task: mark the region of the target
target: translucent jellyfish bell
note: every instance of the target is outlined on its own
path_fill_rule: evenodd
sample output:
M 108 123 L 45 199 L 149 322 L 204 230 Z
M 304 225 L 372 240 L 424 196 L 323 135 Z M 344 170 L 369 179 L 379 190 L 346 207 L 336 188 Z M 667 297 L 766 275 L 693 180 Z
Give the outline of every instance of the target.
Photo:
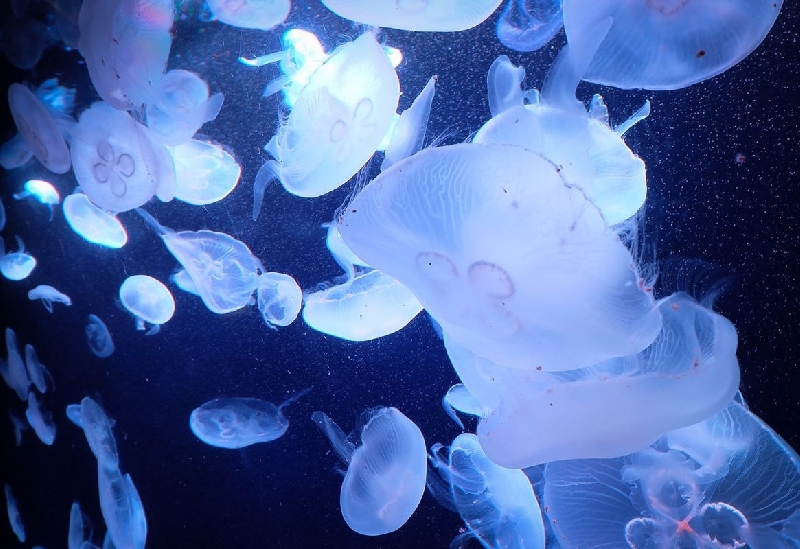
M 31 382 L 27 368 L 21 354 L 18 341 L 16 334 L 12 328 L 8 327 L 5 331 L 5 337 L 7 356 L 6 361 L 0 361 L 0 373 L 8 387 L 15 391 L 20 400 L 25 401 L 30 388 Z
M 424 150 L 392 166 L 367 185 L 341 213 L 337 223 L 344 240 L 357 256 L 407 287 L 451 338 L 478 354 L 499 363 L 528 369 L 567 370 L 592 364 L 607 358 L 639 352 L 653 341 L 662 325 L 651 295 L 640 289 L 634 260 L 595 207 L 579 189 L 566 183 L 553 163 L 526 149 L 503 145 L 461 144 Z
M 19 236 L 15 236 L 18 247 L 17 251 L 6 253 L 3 240 L 0 237 L 0 273 L 9 280 L 18 281 L 27 278 L 35 267 L 37 263 L 36 259 L 25 251 L 24 244 Z
M 67 410 L 67 414 L 74 423 L 83 429 L 90 449 L 97 459 L 99 467 L 113 470 L 118 468 L 119 459 L 116 441 L 112 429 L 115 423 L 105 412 L 99 404 L 89 397 L 84 397 L 79 405 L 70 405 Z
M 4 487 L 7 510 L 7 514 L 11 528 L 20 543 L 24 543 L 26 538 L 25 528 L 18 507 L 16 499 L 9 485 L 6 483 Z
M 545 549 L 545 533 L 541 510 L 530 481 L 522 470 L 505 468 L 495 464 L 485 455 L 476 435 L 466 432 L 455 438 L 450 447 L 448 456 L 440 456 L 439 451 L 444 449 L 440 443 L 432 447 L 431 463 L 450 487 L 456 508 L 473 536 L 479 540 L 484 547 L 522 547 L 533 549 Z
M 117 217 L 96 206 L 82 193 L 75 193 L 64 198 L 62 210 L 67 221 L 73 231 L 89 242 L 105 247 L 119 249 L 127 243 L 127 232 Z
M 53 312 L 53 303 L 61 303 L 68 307 L 72 305 L 71 297 L 61 292 L 52 286 L 48 285 L 39 285 L 28 292 L 28 298 L 31 300 L 41 300 L 45 308 L 51 313 Z
M 388 131 L 396 111 L 400 92 L 397 74 L 372 32 L 366 32 L 354 41 L 339 47 L 313 74 L 288 116 L 266 148 L 275 159 L 265 163 L 259 171 L 254 184 L 254 220 L 260 211 L 265 188 L 271 181 L 278 179 L 287 191 L 300 197 L 316 197 L 331 191 L 346 183 L 372 156 Z
M 666 90 L 682 88 L 720 74 L 746 57 L 763 41 L 777 17 L 783 4 L 782 0 L 759 2 L 747 0 L 707 0 L 687 2 L 670 1 L 604 0 L 588 3 L 583 0 L 563 0 L 564 26 L 572 54 L 581 57 L 592 48 L 590 34 L 607 17 L 613 21 L 583 76 L 586 81 L 626 89 L 641 88 L 655 90 Z
M 302 306 L 302 291 L 295 279 L 288 275 L 274 272 L 268 272 L 260 275 L 258 279 L 257 300 L 257 305 L 267 326 L 274 328 L 274 326 L 287 326 L 295 320 Z
M 37 436 L 44 444 L 49 446 L 53 444 L 56 434 L 56 426 L 51 413 L 43 404 L 41 397 L 32 391 L 27 395 L 28 406 L 26 413 L 27 420 Z
M 149 129 L 132 119 L 128 113 L 114 109 L 109 104 L 101 102 L 93 105 L 82 113 L 78 125 L 73 134 L 71 144 L 71 152 L 74 172 L 81 189 L 94 204 L 111 212 L 123 212 L 141 206 L 155 195 L 162 201 L 172 200 L 175 192 L 175 169 L 173 161 L 167 149 Z
M 224 23 L 235 27 L 251 29 L 270 30 L 279 25 L 288 17 L 291 7 L 291 0 L 272 0 L 265 2 L 261 0 L 242 0 L 234 2 L 227 0 L 208 0 L 208 6 L 216 18 Z
M 32 152 L 46 169 L 59 174 L 67 172 L 70 167 L 70 154 L 64 139 L 51 114 L 38 98 L 27 88 L 21 84 L 13 83 L 8 89 L 8 100 L 11 113 L 20 135 Z
M 220 201 L 231 193 L 239 181 L 241 173 L 241 167 L 233 157 L 220 146 L 213 143 L 193 139 L 169 149 L 175 164 L 176 178 L 175 199 L 194 205 L 205 205 Z
M 193 410 L 190 416 L 190 428 L 198 439 L 212 446 L 229 449 L 236 449 L 256 444 L 275 440 L 283 435 L 288 428 L 289 422 L 281 412 L 284 408 L 306 395 L 312 388 L 307 388 L 293 395 L 278 406 L 260 399 L 239 397 L 233 398 L 219 398 L 208 402 Z
M 14 198 L 18 200 L 23 200 L 29 197 L 33 197 L 42 204 L 51 206 L 60 203 L 60 198 L 59 193 L 51 183 L 43 180 L 34 179 L 28 181 L 24 184 L 23 191 L 14 194 Z
M 418 427 L 397 409 L 392 407 L 383 407 L 372 410 L 360 434 L 361 445 L 357 449 L 336 424 L 323 412 L 317 411 L 312 414 L 312 419 L 323 431 L 330 440 L 333 448 L 348 467 L 341 489 L 340 498 L 341 511 L 347 525 L 357 533 L 369 536 L 383 535 L 397 530 L 407 521 L 416 509 L 425 490 L 427 467 L 427 457 L 424 439 Z
M 100 497 L 101 513 L 108 529 L 107 535 L 115 548 L 144 549 L 146 543 L 147 527 L 146 519 L 141 499 L 129 473 L 122 475 L 119 468 L 98 467 L 98 490 Z
M 478 25 L 488 18 L 501 4 L 502 0 L 439 0 L 435 2 L 419 1 L 401 2 L 382 0 L 322 0 L 326 7 L 341 17 L 370 26 L 416 31 L 450 32 L 467 30 Z
M 531 52 L 537 50 L 545 45 L 556 35 L 563 25 L 562 12 L 562 0 L 507 0 L 507 4 L 498 20 L 496 30 L 498 38 L 502 44 L 511 49 L 523 52 Z
M 205 230 L 195 232 L 189 231 L 176 232 L 161 225 L 144 210 L 138 209 L 137 212 L 160 234 L 167 248 L 184 268 L 193 281 L 193 288 L 210 310 L 218 314 L 225 314 L 239 309 L 251 303 L 253 293 L 258 286 L 258 276 L 263 267 L 245 244 L 226 234 Z
M 112 337 L 106 325 L 100 318 L 93 314 L 90 314 L 85 329 L 87 339 L 87 343 L 92 353 L 101 358 L 105 358 L 111 355 L 115 349 Z
M 170 320 L 175 312 L 175 303 L 173 297 L 165 285 L 156 279 L 146 275 L 135 275 L 127 278 L 122 284 L 119 291 L 120 300 L 125 308 L 136 317 L 136 330 L 145 330 L 145 324 L 153 325 L 147 335 L 156 334 L 159 330 L 159 326 Z

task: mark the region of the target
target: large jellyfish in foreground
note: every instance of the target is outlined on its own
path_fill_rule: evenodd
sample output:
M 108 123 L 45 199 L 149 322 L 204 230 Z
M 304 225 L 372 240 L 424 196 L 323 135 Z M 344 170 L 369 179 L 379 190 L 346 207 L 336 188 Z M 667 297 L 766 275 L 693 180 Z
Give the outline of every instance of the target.
M 360 434 L 362 445 L 357 448 L 331 419 L 321 411 L 314 412 L 311 417 L 330 439 L 333 449 L 348 466 L 341 490 L 340 501 L 341 511 L 347 525 L 356 532 L 367 536 L 377 536 L 395 531 L 407 521 L 416 509 L 425 490 L 427 469 L 427 457 L 424 439 L 418 427 L 395 407 L 380 407 L 369 412 L 369 416 Z
M 372 156 L 388 132 L 397 108 L 400 91 L 397 75 L 389 59 L 372 32 L 366 32 L 354 41 L 343 45 L 333 52 L 323 65 L 316 70 L 294 105 L 288 117 L 265 148 L 275 159 L 265 163 L 259 171 L 254 184 L 254 220 L 259 213 L 266 185 L 277 178 L 288 192 L 303 197 L 315 197 L 334 190 L 349 180 Z
M 438 0 L 431 2 L 401 2 L 390 0 L 321 0 L 329 9 L 341 17 L 372 26 L 414 31 L 430 31 L 447 32 L 467 30 L 478 25 L 488 18 L 497 8 L 503 0 Z
M 761 43 L 771 28 L 783 4 L 783 0 L 703 0 L 683 1 L 601 0 L 588 2 L 584 0 L 563 0 L 564 25 L 571 54 L 589 65 L 583 79 L 591 82 L 625 89 L 642 88 L 654 90 L 666 90 L 682 88 L 720 74 L 746 57 Z M 609 28 L 595 53 L 592 35 L 599 28 Z
M 661 319 L 651 296 L 639 287 L 639 277 L 629 251 L 608 226 L 597 208 L 575 187 L 567 184 L 553 163 L 526 149 L 503 145 L 463 144 L 427 149 L 393 165 L 365 187 L 338 217 L 338 227 L 347 245 L 362 260 L 399 281 L 412 292 L 450 338 L 479 355 L 502 364 L 530 369 L 567 370 L 593 364 L 609 358 L 637 353 L 651 343 L 661 329 Z
M 136 319 L 136 330 L 144 330 L 146 322 L 152 326 L 147 335 L 155 334 L 159 331 L 159 327 L 171 319 L 175 310 L 174 298 L 165 285 L 156 279 L 146 275 L 134 275 L 125 279 L 120 288 L 119 295 L 122 304 Z
M 432 447 L 431 461 L 437 472 L 449 486 L 454 505 L 470 530 L 469 535 L 474 536 L 488 549 L 498 549 L 516 547 L 528 549 L 543 549 L 545 545 L 545 534 L 540 507 L 528 477 L 521 470 L 502 467 L 491 461 L 483 451 L 475 434 L 466 433 L 455 437 L 447 453 L 447 448 L 438 443 Z M 440 451 L 446 451 L 446 455 L 440 455 Z
M 189 422 L 192 431 L 198 439 L 212 446 L 229 449 L 236 449 L 259 443 L 272 441 L 281 437 L 288 430 L 289 422 L 284 416 L 281 410 L 311 392 L 310 387 L 291 396 L 279 405 L 255 398 L 220 398 L 209 401 L 192 411 Z
M 669 433 L 651 447 L 619 459 L 565 461 L 548 464 L 545 469 L 544 504 L 561 547 L 584 549 L 603 547 L 641 549 L 656 547 L 690 547 L 700 549 L 748 548 L 755 549 L 791 549 L 800 546 L 800 457 L 770 428 L 738 402 L 732 402 L 724 410 L 707 420 L 687 428 Z
M 732 324 L 723 317 L 704 308 L 684 294 L 675 294 L 658 302 L 664 326 L 653 344 L 636 355 L 615 358 L 586 368 L 564 372 L 525 371 L 494 364 L 469 352 L 445 338 L 445 343 L 453 365 L 467 390 L 480 404 L 481 417 L 477 432 L 485 452 L 494 462 L 506 467 L 527 467 L 556 460 L 616 457 L 640 450 L 653 442 L 668 431 L 684 427 L 705 419 L 724 408 L 738 390 L 739 368 L 736 358 L 737 334 Z

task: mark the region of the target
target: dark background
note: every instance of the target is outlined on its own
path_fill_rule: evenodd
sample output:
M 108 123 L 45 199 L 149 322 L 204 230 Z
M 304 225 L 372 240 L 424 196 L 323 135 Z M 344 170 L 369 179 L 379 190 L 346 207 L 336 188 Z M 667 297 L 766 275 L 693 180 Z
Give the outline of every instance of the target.
M 357 535 L 346 526 L 339 513 L 339 465 L 327 440 L 308 418 L 313 410 L 324 410 L 348 432 L 364 409 L 378 405 L 396 406 L 420 426 L 428 444 L 449 442 L 458 432 L 439 406 L 444 391 L 457 380 L 425 315 L 420 315 L 400 333 L 358 345 L 314 332 L 300 320 L 278 332 L 267 329 L 255 308 L 222 316 L 211 313 L 198 299 L 173 288 L 178 311 L 157 336 L 145 337 L 117 301 L 118 286 L 126 276 L 145 273 L 166 281 L 177 265 L 156 235 L 132 212 L 120 216 L 129 233 L 129 245 L 118 251 L 89 245 L 69 229 L 59 209 L 50 223 L 46 209 L 33 201 L 17 202 L 11 198 L 28 178 L 46 178 L 67 195 L 75 185 L 72 175 L 52 176 L 34 161 L 19 170 L 1 173 L 0 194 L 9 218 L 2 238 L 11 249 L 18 234 L 40 263 L 29 278 L 18 283 L 0 279 L 0 327 L 13 326 L 22 345 L 32 343 L 55 378 L 56 388 L 44 401 L 54 411 L 58 432 L 53 447 L 44 447 L 29 429 L 20 448 L 14 447 L 11 422 L 0 418 L 1 481 L 13 485 L 28 532 L 28 545 L 64 546 L 70 505 L 76 498 L 95 523 L 97 544 L 103 532 L 96 487 L 96 463 L 80 430 L 67 421 L 63 408 L 87 395 L 97 399 L 114 419 L 122 470 L 131 474 L 143 500 L 148 522 L 148 547 L 361 547 L 366 548 L 447 547 L 462 521 L 426 495 L 416 513 L 398 532 L 373 539 Z M 766 41 L 742 63 L 712 80 L 675 92 L 619 91 L 582 83 L 578 95 L 585 101 L 597 90 L 606 98 L 613 122 L 619 123 L 650 98 L 653 114 L 626 135 L 626 141 L 648 166 L 649 195 L 644 226 L 649 250 L 660 262 L 659 293 L 683 289 L 702 299 L 723 287 L 714 307 L 738 327 L 743 394 L 750 407 L 796 449 L 800 449 L 800 379 L 795 366 L 800 352 L 798 258 L 800 94 L 798 90 L 800 9 L 788 1 Z M 304 289 L 340 274 L 327 253 L 320 224 L 329 220 L 353 187 L 347 186 L 319 199 L 297 199 L 276 186 L 269 187 L 259 222 L 251 222 L 252 180 L 267 155 L 261 149 L 278 126 L 278 99 L 261 99 L 261 89 L 278 71 L 273 67 L 255 69 L 236 63 L 239 55 L 251 56 L 279 50 L 282 30 L 297 26 L 316 32 L 328 50 L 358 35 L 361 29 L 330 14 L 316 0 L 297 1 L 286 25 L 269 34 L 197 21 L 198 6 L 184 5 L 185 20 L 177 22 L 169 68 L 193 69 L 227 97 L 219 117 L 200 131 L 232 149 L 244 168 L 239 187 L 222 202 L 201 208 L 176 202 L 148 204 L 149 211 L 170 228 L 222 230 L 247 243 L 268 269 L 292 274 Z M 432 74 L 440 75 L 428 135 L 448 143 L 463 141 L 489 117 L 484 76 L 495 57 L 503 52 L 527 69 L 526 86 L 538 86 L 564 40 L 563 33 L 539 53 L 522 54 L 504 49 L 493 34 L 497 15 L 476 29 L 461 33 L 418 34 L 385 30 L 385 42 L 402 50 L 406 58 L 398 69 L 403 93 L 400 109 L 406 108 Z M 233 452 L 205 446 L 187 429 L 190 410 L 217 396 L 255 396 L 277 403 L 310 384 L 315 390 L 285 411 L 292 424 L 282 439 Z M 36 85 L 53 76 L 77 90 L 79 109 L 96 100 L 78 52 L 50 48 L 34 71 L 21 72 L 0 58 L 4 90 L 12 80 Z M 84 325 L 90 312 L 107 322 L 118 349 L 110 359 L 96 359 L 85 344 Z M 28 289 L 50 283 L 73 298 L 72 308 L 57 305 L 53 315 L 26 298 Z M 0 109 L 0 142 L 11 137 L 15 131 L 4 101 Z M 25 409 L 9 390 L 0 387 L 3 408 Z M 6 525 L 0 528 L 0 548 L 17 546 Z

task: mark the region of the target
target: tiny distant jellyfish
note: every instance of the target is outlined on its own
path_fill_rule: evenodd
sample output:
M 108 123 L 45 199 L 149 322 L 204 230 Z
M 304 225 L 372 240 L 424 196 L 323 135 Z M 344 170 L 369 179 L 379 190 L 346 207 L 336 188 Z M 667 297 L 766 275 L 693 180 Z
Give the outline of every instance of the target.
M 100 318 L 93 314 L 89 314 L 88 321 L 85 330 L 88 345 L 92 353 L 101 358 L 105 358 L 111 355 L 115 349 L 112 337 L 106 325 Z
M 24 190 L 13 195 L 16 200 L 23 200 L 29 197 L 33 197 L 39 202 L 47 207 L 49 211 L 51 220 L 53 213 L 53 205 L 59 204 L 60 200 L 59 194 L 52 184 L 43 180 L 33 179 L 28 181 L 24 185 Z
M 35 267 L 37 262 L 36 259 L 25 251 L 24 244 L 20 237 L 16 236 L 18 250 L 14 252 L 10 252 L 6 253 L 4 243 L 0 237 L 0 273 L 9 280 L 16 281 L 25 279 Z
M 736 153 L 734 157 L 734 163 L 738 166 L 740 166 L 746 162 L 747 158 L 743 153 Z

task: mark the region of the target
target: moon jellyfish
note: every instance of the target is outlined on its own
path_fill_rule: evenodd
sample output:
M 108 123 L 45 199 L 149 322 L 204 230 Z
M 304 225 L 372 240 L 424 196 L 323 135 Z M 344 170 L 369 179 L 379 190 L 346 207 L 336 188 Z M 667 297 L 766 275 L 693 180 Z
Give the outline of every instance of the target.
M 439 0 L 434 2 L 422 1 L 399 2 L 390 0 L 322 0 L 323 4 L 339 16 L 365 25 L 413 31 L 453 32 L 467 30 L 478 25 L 488 18 L 501 5 L 502 0 Z
M 14 434 L 15 445 L 18 447 L 21 445 L 23 433 L 29 426 L 26 419 L 21 416 L 13 410 L 9 410 L 9 417 L 12 423 Z
M 5 208 L 3 204 L 1 198 L 0 200 L 0 232 L 5 227 L 6 221 L 7 220 Z
M 20 400 L 25 401 L 27 397 L 31 383 L 27 369 L 20 352 L 18 341 L 16 334 L 12 328 L 8 327 L 5 331 L 5 337 L 7 356 L 5 362 L 0 361 L 0 373 L 8 387 L 15 391 Z
M 253 219 L 257 219 L 266 185 L 277 178 L 288 192 L 301 197 L 314 197 L 330 192 L 348 181 L 372 156 L 388 131 L 397 108 L 400 90 L 397 75 L 391 63 L 372 32 L 366 32 L 354 41 L 337 48 L 320 68 L 316 70 L 293 107 L 289 116 L 266 146 L 267 151 L 275 158 L 262 166 L 255 178 Z
M 17 83 L 12 83 L 8 89 L 8 100 L 11 113 L 20 135 L 32 152 L 45 168 L 55 173 L 60 174 L 67 172 L 70 167 L 70 154 L 63 137 L 52 116 L 38 98 L 26 87 Z
M 68 534 L 68 542 L 67 549 L 82 549 L 83 543 L 91 539 L 92 535 L 92 528 L 86 519 L 78 501 L 72 503 L 70 511 L 70 520 Z
M 141 499 L 129 474 L 123 475 L 118 468 L 98 467 L 98 488 L 100 499 L 101 512 L 108 529 L 108 535 L 116 548 L 137 549 L 144 549 L 146 541 L 147 527 L 146 519 Z
M 25 16 L 21 17 L 7 17 L 3 23 L 0 32 L 0 48 L 10 63 L 22 70 L 31 70 L 37 65 L 45 48 L 45 37 L 47 33 L 44 25 L 35 18 Z
M 655 90 L 669 90 L 682 88 L 720 74 L 746 57 L 761 43 L 771 28 L 783 4 L 783 0 L 756 2 L 749 0 L 650 1 L 630 0 L 602 0 L 587 3 L 583 0 L 563 0 L 564 25 L 571 53 L 580 57 L 592 49 L 590 35 L 606 18 L 611 18 L 610 28 L 594 54 L 583 77 L 587 81 L 624 89 L 641 88 Z
M 7 514 L 11 528 L 20 543 L 24 543 L 26 538 L 24 524 L 21 517 L 16 500 L 9 485 L 5 484 L 4 488 L 7 508 Z
M 569 98 L 545 96 L 540 103 L 523 105 L 523 92 L 519 89 L 525 70 L 513 66 L 506 56 L 500 56 L 491 66 L 488 77 L 489 100 L 493 116 L 474 136 L 473 142 L 482 144 L 497 143 L 518 146 L 540 154 L 555 164 L 566 182 L 580 187 L 598 208 L 609 225 L 615 225 L 633 216 L 642 206 L 647 195 L 645 163 L 631 151 L 622 139 L 622 134 L 649 112 L 649 102 L 645 105 L 646 111 L 638 112 L 628 121 L 613 129 L 608 125 L 607 117 L 597 116 L 598 111 L 606 111 L 601 97 L 596 94 L 589 112 L 563 108 Z M 564 93 L 574 99 L 574 88 L 569 87 Z
M 158 333 L 160 326 L 171 319 L 175 311 L 175 303 L 172 295 L 164 284 L 152 277 L 145 275 L 134 275 L 125 279 L 120 288 L 119 295 L 122 304 L 136 319 L 136 330 L 145 330 L 145 324 L 153 325 L 146 335 Z
M 112 354 L 115 349 L 112 337 L 106 325 L 100 318 L 91 313 L 88 318 L 88 322 L 85 328 L 87 343 L 92 353 L 100 358 L 106 358 Z
M 507 0 L 507 4 L 500 16 L 496 28 L 498 38 L 502 44 L 511 49 L 523 52 L 531 52 L 539 49 L 545 45 L 556 35 L 563 25 L 562 12 L 561 8 L 562 0 Z
M 302 291 L 295 279 L 288 275 L 274 272 L 268 272 L 260 275 L 258 279 L 257 298 L 257 305 L 267 326 L 274 329 L 274 326 L 287 326 L 295 320 L 302 306 Z
M 217 19 L 225 24 L 240 28 L 270 30 L 284 22 L 288 16 L 291 8 L 291 0 L 207 0 L 208 7 Z
M 20 237 L 15 236 L 18 248 L 15 252 L 6 252 L 4 242 L 0 236 L 0 273 L 9 280 L 15 281 L 19 281 L 28 277 L 37 264 L 37 260 L 25 251 L 24 244 Z
M 101 98 L 116 110 L 140 109 L 154 98 L 158 84 L 165 70 L 172 40 L 170 32 L 173 24 L 174 5 L 172 0 L 150 0 L 145 3 L 129 0 L 85 0 L 80 10 L 78 22 L 80 32 L 79 49 L 85 60 L 91 81 Z
M 28 298 L 33 301 L 36 300 L 41 300 L 45 308 L 51 313 L 53 312 L 53 303 L 62 303 L 67 306 L 71 306 L 72 302 L 70 297 L 51 286 L 47 285 L 39 285 L 28 292 Z
M 135 121 L 128 113 L 116 110 L 106 103 L 98 102 L 82 113 L 77 127 L 72 136 L 71 151 L 74 172 L 81 189 L 94 204 L 112 212 L 128 211 L 142 205 L 155 195 L 162 201 L 170 201 L 175 195 L 175 170 L 173 161 L 167 149 L 149 129 Z
M 557 539 L 561 544 L 578 549 L 600 547 L 694 547 L 706 549 L 729 547 L 791 548 L 800 545 L 800 457 L 767 425 L 737 402 L 732 402 L 725 410 L 697 425 L 670 433 L 650 448 L 618 459 L 565 461 L 548 464 L 545 469 L 544 501 Z
M 80 404 L 67 406 L 67 415 L 75 424 L 83 429 L 90 449 L 95 456 L 101 468 L 114 469 L 118 468 L 119 458 L 115 439 L 112 429 L 115 423 L 112 419 L 110 419 L 98 403 L 89 397 L 84 397 Z
M 94 205 L 84 193 L 75 193 L 64 198 L 62 209 L 67 222 L 74 232 L 88 242 L 109 248 L 119 249 L 127 243 L 127 233 L 117 217 Z
M 687 426 L 709 417 L 724 408 L 737 392 L 740 376 L 736 357 L 737 333 L 727 319 L 701 306 L 684 294 L 675 294 L 660 301 L 658 308 L 663 318 L 663 329 L 650 346 L 635 355 L 616 358 L 586 368 L 565 372 L 527 371 L 502 366 L 478 357 L 446 339 L 445 343 L 453 365 L 466 388 L 484 407 L 477 431 L 485 452 L 495 462 L 505 467 L 527 467 L 557 460 L 616 457 L 643 449 L 669 431 Z
M 195 232 L 189 231 L 175 232 L 161 225 L 143 209 L 136 210 L 153 229 L 160 233 L 164 243 L 175 258 L 184 268 L 194 283 L 194 287 L 206 306 L 213 312 L 219 314 L 229 313 L 250 304 L 254 292 L 258 286 L 258 273 L 264 269 L 261 263 L 250 251 L 245 244 L 226 234 L 205 230 Z
M 25 350 L 25 365 L 30 381 L 36 388 L 39 393 L 46 394 L 48 387 L 53 387 L 53 378 L 46 366 L 41 362 L 33 345 L 26 343 Z
M 56 427 L 51 412 L 45 408 L 40 397 L 34 392 L 29 392 L 27 397 L 28 407 L 26 411 L 27 420 L 39 439 L 46 445 L 52 445 L 54 441 L 56 433 Z
M 631 254 L 580 189 L 566 183 L 553 163 L 524 148 L 501 145 L 464 144 L 426 149 L 392 166 L 372 181 L 344 209 L 337 222 L 343 238 L 357 256 L 407 287 L 450 338 L 481 356 L 501 364 L 528 369 L 569 370 L 640 351 L 653 341 L 662 325 L 651 295 L 639 288 L 637 271 Z
M 48 208 L 50 215 L 50 219 L 52 219 L 53 205 L 60 203 L 60 197 L 57 191 L 50 182 L 36 179 L 28 180 L 25 184 L 22 191 L 13 195 L 16 200 L 23 200 L 31 196 Z
M 302 313 L 304 322 L 317 331 L 351 341 L 366 341 L 389 335 L 403 328 L 422 310 L 422 306 L 412 292 L 395 279 L 377 270 L 370 269 L 359 273 L 340 284 L 306 294 Z
M 343 517 L 348 526 L 357 533 L 369 536 L 383 535 L 399 529 L 410 517 L 416 509 L 425 490 L 427 469 L 427 457 L 424 439 L 419 429 L 413 422 L 394 407 L 380 407 L 369 411 L 369 416 L 360 433 L 361 445 L 357 448 L 328 416 L 320 411 L 313 412 L 312 418 L 331 441 L 332 447 L 348 467 L 340 492 L 340 506 Z
M 433 99 L 435 94 L 435 85 L 439 77 L 435 76 L 430 78 L 426 85 L 407 110 L 395 118 L 396 122 L 390 131 L 388 144 L 385 148 L 385 156 L 381 166 L 381 172 L 402 159 L 412 155 L 422 149 L 425 137 Z
M 475 434 L 466 433 L 455 437 L 449 449 L 449 455 L 439 456 L 440 451 L 448 449 L 437 443 L 432 448 L 431 461 L 436 470 L 449 485 L 455 506 L 469 529 L 469 535 L 478 539 L 483 546 L 489 549 L 512 547 L 521 547 L 533 549 L 545 549 L 545 531 L 539 504 L 530 481 L 522 470 L 505 468 L 495 464 L 485 455 Z
M 193 410 L 190 416 L 190 428 L 197 438 L 208 445 L 228 449 L 236 449 L 259 443 L 272 441 L 282 436 L 288 428 L 289 423 L 282 413 L 283 408 L 301 398 L 311 391 L 311 386 L 293 395 L 278 406 L 262 400 L 253 398 L 219 398 L 208 402 Z
M 238 183 L 241 173 L 241 167 L 233 157 L 220 146 L 212 143 L 196 140 L 190 140 L 170 149 L 175 166 L 176 176 L 175 199 L 194 205 L 205 205 L 220 201 L 231 193 Z
M 284 104 L 290 108 L 294 105 L 313 74 L 325 61 L 328 57 L 318 39 L 313 33 L 300 29 L 289 29 L 282 36 L 282 50 L 277 52 L 251 59 L 239 57 L 239 62 L 249 66 L 258 67 L 278 62 L 282 75 L 267 84 L 263 93 L 263 97 L 269 97 L 279 91 L 283 92 Z
M 168 71 L 160 81 L 155 98 L 147 104 L 146 110 L 147 126 L 167 145 L 175 146 L 190 140 L 204 123 L 214 120 L 220 111 L 223 100 L 223 94 L 218 92 L 209 97 L 209 91 L 207 83 L 195 73 L 178 69 Z

